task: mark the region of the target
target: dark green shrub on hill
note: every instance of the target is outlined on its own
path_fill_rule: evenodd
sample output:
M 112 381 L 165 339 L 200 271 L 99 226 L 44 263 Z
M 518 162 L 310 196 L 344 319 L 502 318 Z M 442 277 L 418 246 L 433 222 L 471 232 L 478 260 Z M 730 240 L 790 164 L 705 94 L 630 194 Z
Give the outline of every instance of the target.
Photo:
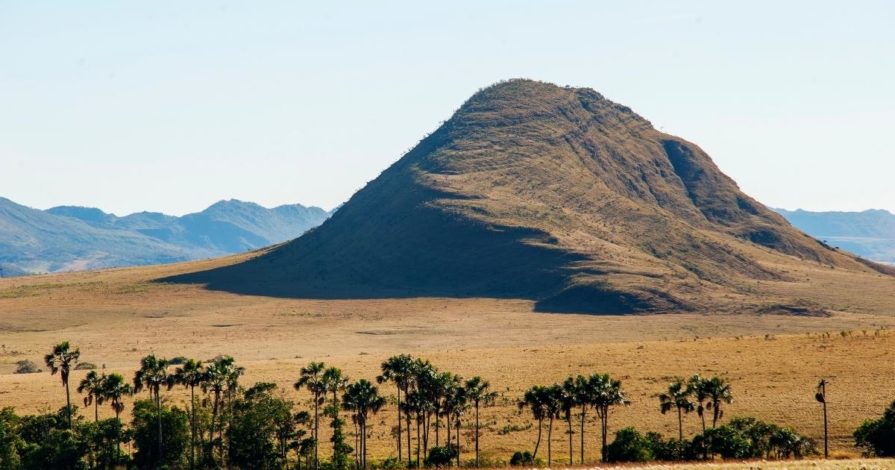
M 139 468 L 160 468 L 169 467 L 178 468 L 183 463 L 185 452 L 189 448 L 190 434 L 188 414 L 176 407 L 170 407 L 163 404 L 161 408 L 162 438 L 161 455 L 159 451 L 158 438 L 157 409 L 155 404 L 149 400 L 138 400 L 134 402 L 133 419 L 131 428 L 135 447 L 134 462 Z
M 613 442 L 608 445 L 606 449 L 607 454 L 606 459 L 610 462 L 645 462 L 654 460 L 653 445 L 653 441 L 648 437 L 641 434 L 635 428 L 629 427 L 618 431 Z

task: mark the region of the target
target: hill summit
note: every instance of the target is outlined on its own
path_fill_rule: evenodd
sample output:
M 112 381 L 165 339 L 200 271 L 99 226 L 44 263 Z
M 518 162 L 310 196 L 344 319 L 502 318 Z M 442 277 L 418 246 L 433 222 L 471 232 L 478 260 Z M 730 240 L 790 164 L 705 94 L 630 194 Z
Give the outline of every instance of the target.
M 533 299 L 538 310 L 610 314 L 732 308 L 745 304 L 765 309 L 747 294 L 756 281 L 786 282 L 788 267 L 806 263 L 856 271 L 886 269 L 834 250 L 791 227 L 782 217 L 740 191 L 697 145 L 656 130 L 646 119 L 590 89 L 564 87 L 528 80 L 511 80 L 483 89 L 470 98 L 449 120 L 361 190 L 320 227 L 241 264 L 171 278 L 167 281 L 206 283 L 212 289 L 262 295 L 321 298 L 355 298 L 421 296 L 504 297 Z

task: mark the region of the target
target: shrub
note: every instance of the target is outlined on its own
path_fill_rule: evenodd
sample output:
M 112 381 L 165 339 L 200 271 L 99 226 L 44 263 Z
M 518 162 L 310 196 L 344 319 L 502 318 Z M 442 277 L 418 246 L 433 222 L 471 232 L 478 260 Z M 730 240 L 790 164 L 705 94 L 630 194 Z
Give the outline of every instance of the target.
M 137 400 L 133 406 L 132 436 L 136 451 L 134 455 L 134 462 L 138 468 L 178 467 L 189 444 L 190 436 L 187 413 L 175 407 L 170 407 L 163 404 L 161 408 L 162 436 L 162 447 L 160 456 L 158 445 L 157 408 L 151 400 Z
M 630 427 L 619 430 L 616 434 L 614 441 L 607 446 L 606 450 L 607 454 L 606 457 L 609 462 L 646 462 L 654 459 L 653 448 L 653 441 L 649 438 L 640 434 L 635 428 Z
M 853 434 L 856 446 L 863 449 L 865 454 L 883 457 L 890 457 L 895 456 L 895 402 L 893 402 L 885 411 L 882 417 L 878 419 L 865 421 Z
M 440 446 L 438 447 L 433 447 L 429 449 L 429 453 L 426 459 L 426 465 L 430 467 L 434 467 L 438 468 L 443 467 L 450 466 L 451 464 L 457 456 L 457 450 L 452 446 Z
M 35 363 L 29 360 L 21 360 L 16 362 L 15 374 L 23 374 L 38 373 L 43 371 L 37 367 Z
M 510 465 L 514 466 L 518 466 L 531 465 L 534 463 L 532 454 L 528 451 L 516 451 L 512 456 L 510 460 Z
M 76 370 L 94 370 L 97 368 L 95 364 L 90 362 L 80 362 L 73 368 Z

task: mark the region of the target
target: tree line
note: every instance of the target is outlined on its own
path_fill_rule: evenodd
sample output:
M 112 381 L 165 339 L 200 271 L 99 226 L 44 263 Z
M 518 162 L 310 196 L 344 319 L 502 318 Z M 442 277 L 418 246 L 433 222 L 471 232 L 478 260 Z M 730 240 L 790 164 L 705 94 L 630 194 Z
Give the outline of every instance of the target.
M 20 417 L 9 407 L 0 411 L 0 469 L 63 468 L 240 468 L 328 470 L 480 466 L 480 409 L 493 405 L 498 396 L 487 380 L 477 376 L 466 379 L 405 353 L 385 359 L 374 382 L 365 379 L 351 380 L 338 368 L 314 361 L 299 369 L 293 388 L 309 398 L 310 406 L 302 410 L 272 383 L 260 382 L 247 387 L 240 381 L 246 371 L 229 356 L 219 356 L 208 361 L 180 358 L 169 360 L 151 354 L 143 358 L 131 381 L 119 373 L 90 370 L 78 384 L 70 384 L 70 376 L 80 359 L 80 351 L 66 342 L 55 345 L 44 360 L 51 374 L 59 376 L 67 404 L 59 412 Z M 568 437 L 568 464 L 588 464 L 585 454 L 588 416 L 596 415 L 600 458 L 603 462 L 729 458 L 790 458 L 816 454 L 814 442 L 788 429 L 749 418 L 736 418 L 722 425 L 725 407 L 734 401 L 731 386 L 724 378 L 695 376 L 674 380 L 665 391 L 656 395 L 658 412 L 676 416 L 678 439 L 666 439 L 655 433 L 642 434 L 634 428 L 623 428 L 608 443 L 610 411 L 629 404 L 620 381 L 604 374 L 570 376 L 559 384 L 531 386 L 517 402 L 518 410 L 529 414 L 538 427 L 531 451 L 513 453 L 510 464 L 543 465 L 538 455 L 546 428 L 546 466 L 553 465 L 554 425 L 561 422 Z M 395 452 L 391 458 L 370 463 L 368 448 L 372 418 L 389 405 L 397 411 L 393 431 Z M 895 413 L 889 410 L 882 420 L 866 422 L 855 434 L 858 445 L 869 453 L 885 454 L 890 431 Z M 163 396 L 175 387 L 189 391 L 189 402 L 184 410 L 168 403 Z M 682 420 L 693 411 L 699 416 L 702 432 L 686 440 Z M 72 402 L 72 385 L 81 396 L 85 409 L 93 408 L 93 420 L 79 414 Z M 328 459 L 321 458 L 320 426 L 329 423 Z M 135 395 L 129 426 L 122 421 L 126 398 Z M 461 446 L 461 431 L 466 427 L 471 430 L 472 450 Z M 99 407 L 110 406 L 115 418 L 99 420 Z M 394 395 L 386 396 L 379 387 L 393 387 Z M 469 460 L 462 460 L 461 450 L 470 452 Z M 574 437 L 578 433 L 577 463 Z

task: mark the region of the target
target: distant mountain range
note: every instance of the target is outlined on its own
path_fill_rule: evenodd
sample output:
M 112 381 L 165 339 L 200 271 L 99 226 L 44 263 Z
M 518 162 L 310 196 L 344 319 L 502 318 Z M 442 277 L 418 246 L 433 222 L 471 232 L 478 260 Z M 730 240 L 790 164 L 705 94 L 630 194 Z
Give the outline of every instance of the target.
M 885 210 L 868 210 L 860 212 L 814 212 L 802 210 L 789 211 L 782 209 L 774 209 L 785 217 L 792 225 L 816 238 L 821 240 L 832 246 L 847 250 L 864 258 L 891 264 L 895 264 L 895 215 Z
M 221 201 L 200 212 L 178 217 L 152 212 L 142 212 L 119 217 L 96 208 L 69 206 L 59 206 L 44 211 L 27 207 L 0 196 L 0 269 L 4 276 L 174 262 L 220 256 L 258 248 L 290 240 L 325 221 L 331 214 L 321 208 L 298 205 L 284 205 L 269 209 L 254 203 L 235 200 Z

